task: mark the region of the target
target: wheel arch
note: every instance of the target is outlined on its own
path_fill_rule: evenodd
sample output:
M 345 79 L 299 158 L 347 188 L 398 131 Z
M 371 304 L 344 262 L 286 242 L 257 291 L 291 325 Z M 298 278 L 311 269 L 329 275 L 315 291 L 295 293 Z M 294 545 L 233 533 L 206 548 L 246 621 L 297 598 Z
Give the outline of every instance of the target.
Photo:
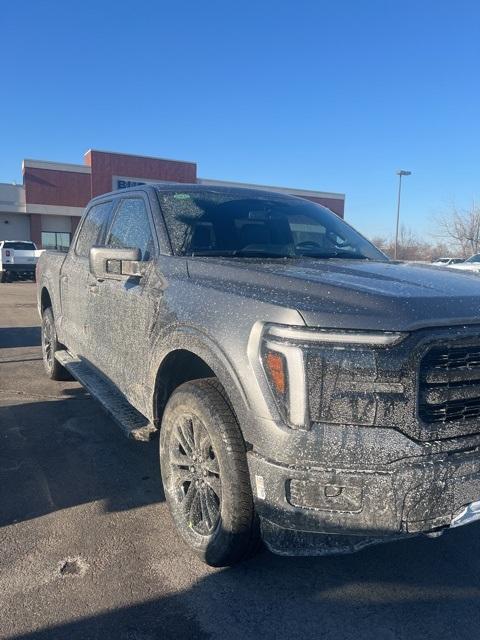
M 41 314 L 49 307 L 51 307 L 53 312 L 53 304 L 51 295 L 47 286 L 43 285 L 41 289 L 40 297 L 39 301 L 40 303 L 39 305 Z
M 189 328 L 183 331 L 177 331 L 168 340 L 168 348 L 161 350 L 157 357 L 152 359 L 151 379 L 153 380 L 153 417 L 155 422 L 159 427 L 165 406 L 174 390 L 184 382 L 201 378 L 213 377 L 217 378 L 223 387 L 234 412 L 239 420 L 249 408 L 248 400 L 242 385 L 228 358 L 214 342 L 211 338 L 195 330 Z M 165 344 L 165 338 L 158 341 Z

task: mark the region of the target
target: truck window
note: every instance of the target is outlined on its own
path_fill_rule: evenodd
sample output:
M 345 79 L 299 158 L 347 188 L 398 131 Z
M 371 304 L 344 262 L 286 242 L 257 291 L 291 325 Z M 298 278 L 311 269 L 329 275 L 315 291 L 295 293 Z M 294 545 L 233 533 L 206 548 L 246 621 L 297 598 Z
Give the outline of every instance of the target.
M 23 250 L 36 250 L 35 244 L 31 242 L 15 241 L 5 241 L 3 247 L 4 249 Z
M 76 244 L 75 250 L 77 254 L 82 257 L 88 257 L 91 247 L 96 245 L 101 242 L 108 222 L 109 216 L 112 206 L 112 201 L 95 204 L 89 211 L 82 225 Z
M 144 262 L 150 259 L 154 248 L 154 244 L 152 230 L 148 214 L 145 203 L 142 198 L 125 198 L 121 203 L 117 211 L 110 230 L 107 246 L 115 248 L 138 248 L 141 252 L 141 258 Z

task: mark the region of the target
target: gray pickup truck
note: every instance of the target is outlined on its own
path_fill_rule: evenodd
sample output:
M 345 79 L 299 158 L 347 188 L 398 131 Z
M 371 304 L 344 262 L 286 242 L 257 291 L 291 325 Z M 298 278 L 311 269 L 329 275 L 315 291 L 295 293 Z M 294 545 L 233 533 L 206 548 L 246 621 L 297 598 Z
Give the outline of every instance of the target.
M 73 375 L 104 405 L 131 438 L 145 440 L 160 432 L 160 462 L 164 491 L 176 528 L 188 545 L 212 566 L 230 565 L 251 553 L 261 538 L 272 551 L 282 554 L 322 554 L 352 551 L 368 544 L 421 533 L 434 537 L 448 529 L 480 518 L 480 280 L 474 275 L 421 265 L 393 262 L 329 210 L 306 200 L 264 191 L 174 184 L 140 186 L 93 199 L 87 208 L 67 255 L 47 252 L 38 260 L 37 279 L 45 370 L 53 380 Z

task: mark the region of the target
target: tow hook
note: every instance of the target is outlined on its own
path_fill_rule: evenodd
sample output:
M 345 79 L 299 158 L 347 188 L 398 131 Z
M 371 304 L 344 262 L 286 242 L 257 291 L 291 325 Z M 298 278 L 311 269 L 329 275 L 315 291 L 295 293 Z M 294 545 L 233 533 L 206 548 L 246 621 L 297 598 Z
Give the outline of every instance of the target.
M 454 528 L 468 524 L 480 520 L 480 500 L 471 503 L 460 509 L 452 519 L 449 528 Z M 424 534 L 426 536 L 430 538 L 437 538 L 441 536 L 445 529 L 441 529 L 429 532 Z
M 453 518 L 450 526 L 455 527 L 462 526 L 476 521 L 480 519 L 480 500 L 471 503 L 465 507 L 461 509 L 459 513 Z

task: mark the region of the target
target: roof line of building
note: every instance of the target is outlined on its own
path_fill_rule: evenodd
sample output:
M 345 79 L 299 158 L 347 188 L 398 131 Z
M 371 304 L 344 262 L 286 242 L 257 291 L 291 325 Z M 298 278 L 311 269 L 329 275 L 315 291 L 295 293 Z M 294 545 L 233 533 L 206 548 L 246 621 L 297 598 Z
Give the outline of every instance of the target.
M 24 159 L 22 162 L 22 172 L 27 168 L 35 168 L 53 170 L 72 172 L 91 174 L 91 167 L 86 165 L 67 163 L 62 163 L 51 161 L 28 159 Z
M 84 156 L 91 152 L 104 153 L 110 155 L 116 155 L 129 157 L 134 158 L 140 158 L 154 160 L 161 160 L 165 161 L 192 165 L 196 166 L 197 163 L 192 161 L 187 161 L 176 159 L 155 156 L 141 155 L 122 152 L 104 150 L 94 149 L 88 149 L 84 154 Z
M 345 194 L 334 192 L 328 192 L 305 189 L 298 189 L 280 186 L 276 186 L 228 181 L 203 178 L 197 178 L 197 183 L 212 186 L 220 186 L 241 187 L 257 189 L 263 189 L 275 192 L 286 193 L 303 197 L 310 197 L 327 198 L 339 200 L 345 200 Z M 91 174 L 92 169 L 89 165 L 30 159 L 24 159 L 22 163 L 22 172 L 27 168 L 34 168 L 72 172 L 87 174 Z M 164 160 L 170 162 L 184 163 L 184 161 L 150 156 L 133 156 L 132 154 L 94 150 L 89 149 L 84 155 L 92 151 L 130 157 L 144 158 L 158 160 Z M 194 165 L 197 163 L 189 162 L 185 163 Z

